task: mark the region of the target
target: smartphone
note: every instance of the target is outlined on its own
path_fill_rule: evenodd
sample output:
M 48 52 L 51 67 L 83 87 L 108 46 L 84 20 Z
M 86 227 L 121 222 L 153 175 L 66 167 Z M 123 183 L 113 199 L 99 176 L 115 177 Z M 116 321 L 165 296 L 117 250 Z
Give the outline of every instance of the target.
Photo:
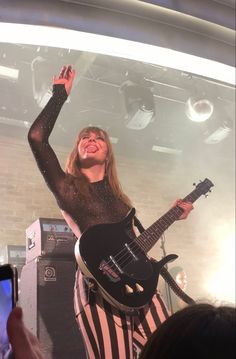
M 0 265 L 0 359 L 6 359 L 12 356 L 11 350 L 11 346 L 8 339 L 6 327 L 8 317 L 11 311 L 16 304 L 18 297 L 18 286 L 17 269 L 10 264 Z

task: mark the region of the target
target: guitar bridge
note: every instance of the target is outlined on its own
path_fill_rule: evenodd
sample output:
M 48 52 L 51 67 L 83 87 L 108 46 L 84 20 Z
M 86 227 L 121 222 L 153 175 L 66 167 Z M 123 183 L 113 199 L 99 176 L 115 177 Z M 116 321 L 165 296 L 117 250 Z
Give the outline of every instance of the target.
M 105 260 L 104 260 L 100 263 L 99 268 L 103 273 L 105 275 L 113 282 L 117 282 L 121 280 L 121 278 L 119 276 Z

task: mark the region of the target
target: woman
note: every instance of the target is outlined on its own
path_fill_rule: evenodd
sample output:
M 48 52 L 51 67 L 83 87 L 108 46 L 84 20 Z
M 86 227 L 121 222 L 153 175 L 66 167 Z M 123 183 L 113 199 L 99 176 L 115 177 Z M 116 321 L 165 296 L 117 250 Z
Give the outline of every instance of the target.
M 96 224 L 118 222 L 126 216 L 131 206 L 131 202 L 121 189 L 117 176 L 114 157 L 109 138 L 105 131 L 95 127 L 90 127 L 82 130 L 68 159 L 64 173 L 55 154 L 48 142 L 49 137 L 63 104 L 70 93 L 75 72 L 71 66 L 64 66 L 58 77 L 53 77 L 53 95 L 30 129 L 28 136 L 30 145 L 40 170 L 47 184 L 54 195 L 66 221 L 79 240 L 81 233 Z M 89 359 L 133 359 L 135 354 L 143 347 L 149 335 L 169 316 L 165 305 L 160 297 L 159 293 L 155 294 L 151 302 L 135 316 L 130 316 L 116 308 L 103 299 L 80 270 L 78 269 L 75 282 L 75 294 L 74 298 L 76 318 L 82 334 Z M 186 218 L 192 207 L 191 203 L 178 202 L 178 205 L 184 210 L 180 218 Z

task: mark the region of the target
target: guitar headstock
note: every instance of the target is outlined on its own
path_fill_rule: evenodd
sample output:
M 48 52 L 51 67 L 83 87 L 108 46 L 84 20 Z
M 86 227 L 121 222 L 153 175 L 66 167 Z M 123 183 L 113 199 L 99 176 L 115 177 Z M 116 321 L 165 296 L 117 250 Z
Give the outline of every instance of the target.
M 198 184 L 194 183 L 192 184 L 195 186 L 199 193 L 205 195 L 207 198 L 208 192 L 211 192 L 211 189 L 214 185 L 210 180 L 206 178 L 207 179 L 203 179 L 205 180 L 203 181 L 200 180 Z

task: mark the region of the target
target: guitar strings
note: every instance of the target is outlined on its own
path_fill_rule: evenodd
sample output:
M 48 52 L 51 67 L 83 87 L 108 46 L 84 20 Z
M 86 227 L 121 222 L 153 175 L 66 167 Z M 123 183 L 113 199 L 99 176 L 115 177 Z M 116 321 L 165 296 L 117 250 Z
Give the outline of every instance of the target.
M 130 249 L 134 252 L 136 250 L 140 251 L 141 248 L 144 252 L 149 248 L 152 241 L 152 236 L 160 236 L 156 239 L 160 239 L 159 238 L 163 232 L 163 227 L 161 233 L 157 233 L 153 232 L 151 234 L 147 234 L 147 232 L 145 232 L 134 240 L 130 245 Z M 127 260 L 131 257 L 131 255 L 128 251 L 127 248 L 123 248 L 123 249 L 112 257 L 114 261 L 117 257 L 116 263 L 121 267 L 127 264 Z M 176 207 L 172 209 L 175 214 L 179 215 L 182 211 L 180 212 L 180 207 Z M 168 221 L 164 221 L 162 217 L 162 221 L 166 223 L 164 224 L 170 225 L 173 221 L 174 220 Z M 141 238 L 139 237 L 146 237 L 144 242 L 139 241 L 137 244 L 137 240 Z M 110 264 L 112 262 L 111 267 L 115 266 L 115 264 L 111 260 L 106 263 Z M 123 262 L 120 261 L 123 259 Z M 133 254 L 137 254 L 137 252 Z M 123 257 L 127 256 L 126 257 L 126 258 Z M 165 230 L 165 225 L 164 228 Z
M 157 237 L 156 240 L 158 240 L 166 229 L 167 229 L 169 225 L 173 223 L 183 211 L 182 207 L 175 206 L 166 214 L 178 215 L 172 219 L 170 215 L 170 223 L 165 221 L 166 215 L 162 216 L 159 220 L 149 227 L 149 229 L 143 233 L 130 243 L 129 247 L 135 256 L 142 252 L 146 253 L 152 248 L 153 244 L 153 238 Z M 127 248 L 123 247 L 119 252 L 112 257 L 107 263 L 118 275 L 117 271 L 118 269 L 120 273 L 120 268 L 124 267 L 128 264 L 136 260 L 133 255 L 129 251 Z M 204 181 L 197 185 L 194 191 L 193 191 L 187 196 L 182 200 L 187 201 L 191 201 L 192 203 L 201 195 L 207 193 L 210 187 L 204 189 L 205 185 L 206 179 Z M 152 228 L 156 230 L 156 225 L 159 224 L 161 228 L 161 233 L 159 230 L 149 233 Z M 165 224 L 162 229 L 161 220 Z M 142 241 L 139 239 L 143 237 L 145 239 Z M 200 190 L 200 186 L 202 187 Z M 116 263 L 112 262 L 115 261 Z M 129 259 L 132 258 L 132 260 Z
M 162 223 L 163 221 L 165 225 L 164 225 L 161 231 L 153 232 L 149 233 L 145 232 L 141 235 L 137 237 L 135 241 L 131 242 L 129 246 L 132 251 L 134 255 L 138 255 L 138 251 L 140 253 L 145 252 L 153 246 L 151 246 L 153 239 L 154 238 L 159 239 L 166 227 L 167 224 L 167 228 L 173 221 L 172 220 L 168 221 L 164 221 L 162 218 Z M 131 262 L 135 261 L 135 258 L 131 257 L 133 255 L 128 252 L 126 248 L 122 248 L 124 249 L 122 250 L 114 256 L 113 255 L 113 260 L 119 255 L 120 257 L 116 260 L 117 264 L 121 267 L 126 265 Z M 140 239 L 141 237 L 145 238 L 145 241 L 141 241 Z M 179 211 L 180 210 L 176 211 L 176 214 L 180 215 Z M 122 256 L 121 254 L 123 250 L 124 254 Z M 133 258 L 130 262 L 129 258 Z M 123 260 L 122 262 L 120 261 Z
M 172 213 L 179 216 L 183 211 L 182 207 L 175 206 L 168 212 L 170 215 L 170 223 L 164 221 L 165 215 L 159 219 L 158 223 L 161 219 L 168 226 L 163 228 L 162 229 L 161 233 L 155 232 L 147 234 L 147 231 L 142 234 L 138 237 L 134 241 L 130 243 L 130 247 L 131 251 L 133 251 L 134 255 L 142 252 L 142 251 L 147 252 L 152 246 L 152 236 L 157 237 L 157 241 L 160 238 L 165 229 L 167 229 L 170 224 L 173 223 L 173 218 L 175 221 L 178 217 L 171 218 Z M 125 246 L 122 250 L 113 256 L 112 261 L 111 259 L 106 263 L 113 269 L 118 269 L 114 262 L 120 267 L 124 266 L 131 262 L 135 260 L 135 259 L 126 247 Z M 196 189 L 189 194 L 184 200 L 185 201 L 190 200 L 188 201 L 194 202 L 201 194 L 206 193 L 198 188 L 200 185 L 204 188 L 204 182 L 207 180 L 203 180 L 205 181 L 196 186 Z M 142 242 L 139 240 L 142 236 L 146 240 Z M 150 228 L 155 227 L 155 222 L 148 230 L 150 233 Z M 130 257 L 133 258 L 131 261 L 129 259 Z M 118 257 L 117 261 L 114 259 Z M 123 262 L 120 261 L 123 260 Z
M 134 241 L 129 244 L 130 250 L 136 255 L 141 254 L 139 253 L 145 252 L 149 249 L 151 249 L 150 245 L 152 244 L 152 237 L 156 236 L 158 240 L 165 229 L 166 226 L 163 226 L 161 233 L 155 232 L 150 233 L 152 234 L 148 234 L 147 231 L 146 231 L 135 239 Z M 108 262 L 106 262 L 113 270 L 118 269 L 114 262 L 113 261 L 114 260 L 121 269 L 131 262 L 135 261 L 135 259 L 126 247 L 123 247 L 119 252 L 114 255 L 112 260 L 110 258 Z M 170 210 L 173 214 L 177 215 L 181 215 L 182 210 L 180 207 L 176 206 Z M 162 221 L 166 223 L 164 224 L 169 226 L 173 222 L 173 218 L 170 218 L 170 224 L 169 221 L 164 221 L 163 217 L 161 217 Z M 142 236 L 146 240 L 142 242 L 140 239 Z M 153 226 L 156 227 L 153 224 L 150 228 Z M 132 258 L 132 260 L 129 259 Z

